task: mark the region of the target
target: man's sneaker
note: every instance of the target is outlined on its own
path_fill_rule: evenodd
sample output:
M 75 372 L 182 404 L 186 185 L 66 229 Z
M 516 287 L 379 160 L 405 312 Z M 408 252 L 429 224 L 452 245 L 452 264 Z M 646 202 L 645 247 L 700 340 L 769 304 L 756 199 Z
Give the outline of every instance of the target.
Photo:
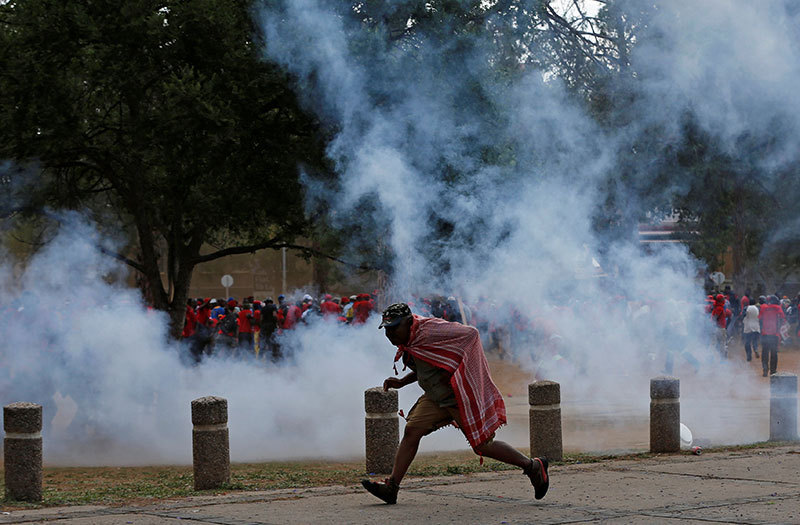
M 531 459 L 529 465 L 522 470 L 529 478 L 534 489 L 535 495 L 535 499 L 542 499 L 549 489 L 548 460 L 545 458 L 540 458 L 536 457 Z
M 395 483 L 393 479 L 388 478 L 382 482 L 374 482 L 370 480 L 362 480 L 362 484 L 367 491 L 388 504 L 395 504 L 397 500 L 397 496 L 399 489 L 399 485 Z

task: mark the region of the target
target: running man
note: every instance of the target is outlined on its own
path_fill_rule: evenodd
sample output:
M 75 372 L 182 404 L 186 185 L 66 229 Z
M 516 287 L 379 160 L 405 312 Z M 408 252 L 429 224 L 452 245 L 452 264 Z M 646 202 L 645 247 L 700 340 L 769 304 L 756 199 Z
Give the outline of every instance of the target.
M 477 329 L 441 319 L 420 317 L 412 314 L 408 304 L 398 303 L 390 306 L 384 311 L 379 328 L 385 328 L 385 335 L 398 349 L 395 362 L 402 358 L 404 365 L 413 371 L 401 378 L 391 377 L 384 381 L 384 390 L 401 388 L 416 381 L 424 392 L 408 414 L 404 434 L 399 446 L 391 475 L 384 482 L 362 481 L 362 485 L 372 494 L 389 504 L 396 503 L 400 484 L 416 454 L 422 437 L 453 422 L 461 429 L 475 453 L 520 467 L 533 485 L 536 500 L 543 498 L 549 488 L 548 463 L 547 458 L 529 458 L 506 443 L 494 439 L 495 430 L 507 422 L 505 408 L 501 395 L 492 381 Z

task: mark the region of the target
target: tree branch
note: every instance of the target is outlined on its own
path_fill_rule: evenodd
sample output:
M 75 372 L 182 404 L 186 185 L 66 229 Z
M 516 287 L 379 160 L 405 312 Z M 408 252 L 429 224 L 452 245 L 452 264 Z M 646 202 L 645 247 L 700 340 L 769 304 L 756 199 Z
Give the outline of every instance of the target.
M 253 253 L 259 250 L 269 248 L 277 248 L 283 246 L 277 246 L 279 239 L 276 237 L 263 242 L 250 245 L 232 247 L 223 249 L 204 255 L 195 256 L 190 262 L 195 265 L 211 261 L 230 255 Z
M 103 254 L 111 257 L 124 263 L 145 275 L 144 266 L 137 262 L 121 254 L 114 251 L 108 249 L 99 244 L 95 244 L 96 249 Z
M 194 265 L 215 260 L 225 256 L 250 253 L 254 253 L 257 251 L 268 248 L 275 249 L 286 248 L 300 251 L 305 255 L 324 258 L 361 270 L 380 270 L 380 268 L 362 264 L 361 265 L 344 260 L 312 248 L 305 246 L 282 242 L 276 237 L 263 242 L 251 245 L 231 247 L 208 254 L 195 257 L 190 261 Z

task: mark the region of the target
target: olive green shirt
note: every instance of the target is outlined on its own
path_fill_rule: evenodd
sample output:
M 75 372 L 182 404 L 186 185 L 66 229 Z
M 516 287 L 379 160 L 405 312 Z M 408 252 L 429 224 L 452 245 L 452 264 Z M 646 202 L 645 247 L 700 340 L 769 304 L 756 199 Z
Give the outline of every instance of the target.
M 408 367 L 415 371 L 417 375 L 417 382 L 424 391 L 427 397 L 438 404 L 441 407 L 456 407 L 457 404 L 454 392 L 449 383 L 450 375 L 444 370 L 428 363 L 423 360 L 416 361 L 409 353 L 408 357 L 405 361 Z

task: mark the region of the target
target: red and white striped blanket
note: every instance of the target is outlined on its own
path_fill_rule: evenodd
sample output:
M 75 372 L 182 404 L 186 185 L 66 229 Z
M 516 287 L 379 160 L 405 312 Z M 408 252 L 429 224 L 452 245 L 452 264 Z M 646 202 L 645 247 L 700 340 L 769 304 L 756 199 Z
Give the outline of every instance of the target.
M 408 344 L 399 347 L 395 360 L 399 360 L 404 352 L 408 352 L 416 359 L 421 359 L 448 372 L 453 374 L 450 383 L 454 391 L 462 420 L 462 430 L 471 446 L 476 448 L 490 438 L 497 428 L 506 423 L 506 411 L 502 396 L 491 378 L 477 328 L 435 318 L 427 318 L 415 315 Z

